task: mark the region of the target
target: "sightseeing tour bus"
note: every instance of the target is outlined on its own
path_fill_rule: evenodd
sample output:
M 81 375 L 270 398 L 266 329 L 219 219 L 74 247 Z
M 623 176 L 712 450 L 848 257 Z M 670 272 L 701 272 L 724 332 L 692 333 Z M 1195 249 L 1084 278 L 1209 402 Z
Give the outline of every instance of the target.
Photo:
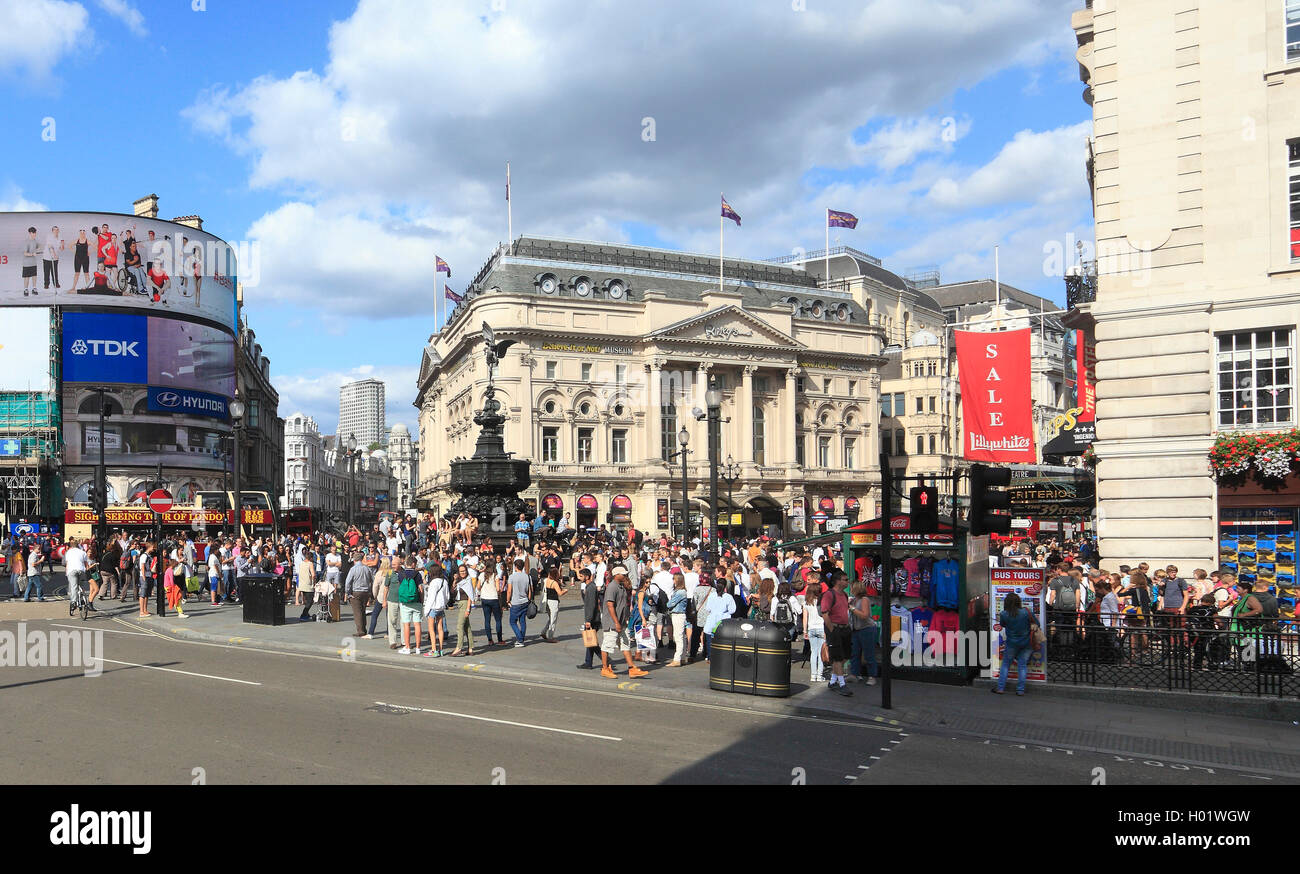
M 235 536 L 234 513 L 229 510 L 233 505 L 233 493 L 217 491 L 198 492 L 192 505 L 175 505 L 164 513 L 156 514 L 145 504 L 110 505 L 106 510 L 107 527 L 111 531 L 123 530 L 133 535 L 153 536 L 155 528 L 163 539 L 178 539 L 189 531 L 199 544 L 214 536 Z M 244 508 L 240 531 L 245 538 L 270 537 L 277 535 L 276 512 L 266 492 L 242 491 Z M 89 538 L 95 536 L 96 514 L 88 504 L 70 504 L 65 512 L 65 533 L 68 538 Z

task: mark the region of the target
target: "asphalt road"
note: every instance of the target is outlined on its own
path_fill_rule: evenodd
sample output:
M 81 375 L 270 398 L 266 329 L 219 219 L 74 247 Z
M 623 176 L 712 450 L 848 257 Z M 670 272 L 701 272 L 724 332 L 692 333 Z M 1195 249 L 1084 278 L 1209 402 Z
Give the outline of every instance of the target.
M 644 697 L 633 691 L 606 691 L 463 674 L 167 639 L 106 617 L 89 624 L 103 630 L 103 673 L 93 677 L 76 668 L 8 667 L 0 670 L 0 687 L 21 739 L 0 748 L 0 781 L 9 783 L 284 784 L 568 783 L 701 784 L 1037 783 L 1070 785 L 1097 782 L 1096 767 L 1107 784 L 1144 783 L 1175 785 L 1227 782 L 1263 785 L 1300 782 L 1300 775 L 1252 774 L 1243 770 L 1045 747 L 931 729 L 896 728 L 858 720 L 748 712 L 741 697 L 726 705 Z M 46 629 L 81 628 L 80 623 L 59 619 L 27 624 Z M 17 623 L 0 621 L 0 630 L 14 631 Z

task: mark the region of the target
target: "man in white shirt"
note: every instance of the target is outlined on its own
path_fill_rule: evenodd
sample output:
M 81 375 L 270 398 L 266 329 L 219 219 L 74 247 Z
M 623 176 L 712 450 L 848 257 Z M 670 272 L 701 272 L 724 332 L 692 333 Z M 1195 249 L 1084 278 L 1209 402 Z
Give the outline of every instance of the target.
M 65 551 L 64 560 L 69 592 L 73 590 L 74 584 L 84 587 L 89 563 L 88 555 L 82 547 L 82 541 L 72 540 L 69 548 Z M 92 580 L 89 596 L 91 611 L 95 610 L 93 602 L 98 592 L 98 584 Z
M 683 561 L 682 566 L 684 580 L 688 597 L 693 598 L 695 591 L 699 584 L 702 562 L 697 561 L 690 565 Z
M 671 565 L 669 561 L 665 560 L 660 563 L 659 569 L 655 571 L 651 579 L 652 595 L 657 598 L 657 593 L 661 592 L 670 597 L 673 590 L 673 576 L 670 571 Z

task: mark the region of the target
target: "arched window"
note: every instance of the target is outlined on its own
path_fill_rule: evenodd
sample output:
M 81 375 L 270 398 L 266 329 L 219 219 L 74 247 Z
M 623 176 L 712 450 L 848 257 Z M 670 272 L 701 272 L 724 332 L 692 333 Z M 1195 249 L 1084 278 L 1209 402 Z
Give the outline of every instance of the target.
M 71 500 L 75 503 L 89 503 L 89 490 L 92 482 L 88 481 L 79 486 L 74 492 Z M 119 498 L 115 489 L 110 483 L 107 487 L 108 501 L 109 504 L 116 504 L 120 503 Z
M 765 464 L 764 457 L 765 431 L 765 417 L 761 407 L 755 406 L 753 410 L 753 457 L 754 463 L 761 466 Z
M 99 398 L 98 394 L 92 394 L 83 400 L 78 407 L 78 414 L 99 414 Z M 105 396 L 104 401 L 105 414 L 109 416 L 121 416 L 123 411 L 120 403 L 110 396 Z

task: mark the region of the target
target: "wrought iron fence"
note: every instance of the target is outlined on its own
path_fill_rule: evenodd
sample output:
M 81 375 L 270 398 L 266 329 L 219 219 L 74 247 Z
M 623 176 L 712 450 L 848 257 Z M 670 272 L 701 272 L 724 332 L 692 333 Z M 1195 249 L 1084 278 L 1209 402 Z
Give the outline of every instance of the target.
M 1080 614 L 1076 617 L 1052 616 L 1048 628 L 1048 673 L 1050 681 L 1086 685 L 1279 697 L 1300 697 L 1300 636 L 1292 625 L 1279 628 L 1230 628 L 1224 618 L 1156 614 L 1142 619 L 1124 614 Z

